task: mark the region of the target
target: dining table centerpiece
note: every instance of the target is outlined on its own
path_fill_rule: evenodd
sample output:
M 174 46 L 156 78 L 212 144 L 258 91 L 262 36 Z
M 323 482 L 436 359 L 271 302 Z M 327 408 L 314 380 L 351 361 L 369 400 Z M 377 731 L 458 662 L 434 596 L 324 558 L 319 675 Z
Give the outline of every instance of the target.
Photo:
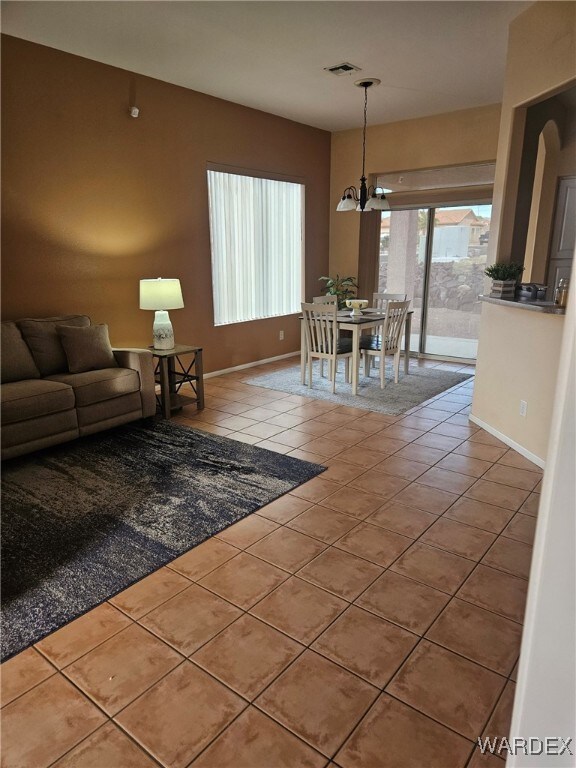
M 367 308 L 370 302 L 366 299 L 361 299 L 355 298 L 353 299 L 346 299 L 346 307 L 352 310 L 350 315 L 353 317 L 362 317 L 362 310 Z

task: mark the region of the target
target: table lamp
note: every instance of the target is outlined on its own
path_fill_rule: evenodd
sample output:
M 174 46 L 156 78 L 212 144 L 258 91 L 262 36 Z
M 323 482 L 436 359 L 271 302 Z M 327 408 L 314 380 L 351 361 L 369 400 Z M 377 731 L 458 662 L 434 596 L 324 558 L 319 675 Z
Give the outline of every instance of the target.
M 165 350 L 174 348 L 174 339 L 173 328 L 167 310 L 183 308 L 184 303 L 179 279 L 167 279 L 159 278 L 155 279 L 140 279 L 140 309 L 156 311 L 153 327 L 153 348 Z

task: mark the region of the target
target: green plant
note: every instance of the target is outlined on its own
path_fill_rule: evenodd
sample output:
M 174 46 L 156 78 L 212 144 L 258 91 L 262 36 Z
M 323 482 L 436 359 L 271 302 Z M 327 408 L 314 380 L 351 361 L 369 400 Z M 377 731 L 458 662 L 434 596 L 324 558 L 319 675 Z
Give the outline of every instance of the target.
M 346 306 L 346 300 L 354 297 L 355 293 L 354 288 L 358 288 L 355 278 L 350 276 L 341 278 L 337 273 L 335 278 L 324 276 L 318 279 L 320 281 L 324 281 L 327 294 L 337 296 L 338 302 L 338 308 L 341 309 Z
M 496 263 L 491 265 L 484 270 L 484 274 L 493 280 L 500 281 L 517 281 L 524 270 L 524 266 L 516 263 Z

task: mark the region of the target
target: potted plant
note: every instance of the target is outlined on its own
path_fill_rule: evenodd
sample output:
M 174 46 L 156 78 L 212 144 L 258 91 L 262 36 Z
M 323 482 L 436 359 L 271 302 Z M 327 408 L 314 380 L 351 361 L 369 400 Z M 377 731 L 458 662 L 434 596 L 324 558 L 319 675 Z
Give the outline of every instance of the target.
M 358 287 L 355 277 L 341 277 L 337 274 L 335 278 L 324 276 L 318 279 L 321 281 L 325 281 L 326 295 L 333 295 L 337 297 L 338 301 L 338 308 L 343 309 L 346 305 L 346 300 L 355 297 L 355 293 L 354 289 Z
M 484 274 L 492 279 L 492 284 L 490 296 L 496 298 L 514 298 L 516 283 L 524 270 L 524 266 L 520 264 L 511 262 L 507 263 L 494 263 L 484 270 Z

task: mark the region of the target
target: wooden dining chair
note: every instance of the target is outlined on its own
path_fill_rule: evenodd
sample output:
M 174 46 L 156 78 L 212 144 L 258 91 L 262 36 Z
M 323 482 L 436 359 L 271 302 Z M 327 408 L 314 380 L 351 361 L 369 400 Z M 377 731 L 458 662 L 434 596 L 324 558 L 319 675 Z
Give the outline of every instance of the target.
M 346 382 L 350 382 L 350 359 L 352 355 L 352 344 L 351 339 L 339 339 L 337 321 L 338 308 L 336 303 L 301 303 L 306 343 L 306 366 L 308 370 L 308 387 L 312 387 L 313 358 L 319 359 L 321 366 L 324 360 L 329 360 L 329 372 L 332 383 L 332 392 L 335 393 L 335 381 L 338 361 L 339 357 L 345 359 L 345 372 Z
M 410 301 L 388 301 L 381 334 L 377 336 L 368 335 L 360 337 L 360 350 L 365 362 L 365 370 L 369 372 L 370 368 L 366 366 L 366 360 L 376 356 L 380 357 L 380 380 L 381 388 L 385 388 L 385 361 L 386 355 L 394 355 L 394 381 L 398 384 L 401 346 L 400 341 L 408 310 Z
M 327 305 L 338 304 L 338 297 L 334 295 L 330 294 L 326 294 L 321 296 L 313 297 L 312 301 L 314 303 Z M 320 359 L 320 374 L 323 379 L 324 377 L 324 359 Z
M 337 296 L 329 294 L 331 295 L 325 295 L 313 297 L 313 303 L 322 304 L 337 304 L 338 300 Z
M 408 294 L 379 292 L 373 294 L 372 307 L 380 310 L 384 313 L 385 312 L 389 301 L 405 301 Z M 372 334 L 363 335 L 364 343 L 366 346 L 375 347 L 380 343 L 379 340 L 382 333 L 382 326 L 377 326 Z M 366 356 L 364 359 L 364 370 L 365 376 L 369 377 L 372 361 L 372 357 Z
M 405 301 L 407 298 L 407 294 L 397 293 L 388 293 L 384 292 L 382 293 L 373 293 L 372 307 L 385 310 L 388 302 L 391 301 Z

